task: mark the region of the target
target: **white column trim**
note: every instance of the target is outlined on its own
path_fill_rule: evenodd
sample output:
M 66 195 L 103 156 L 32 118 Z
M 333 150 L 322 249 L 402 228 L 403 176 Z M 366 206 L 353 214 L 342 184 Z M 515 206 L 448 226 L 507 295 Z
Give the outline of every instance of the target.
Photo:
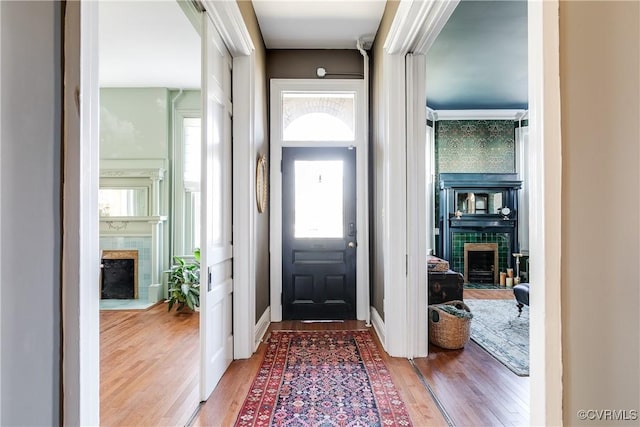
M 559 69 L 559 2 L 554 0 L 543 2 L 529 1 L 528 15 L 529 113 L 530 168 L 534 173 L 530 174 L 530 245 L 532 286 L 536 292 L 531 293 L 530 310 L 531 315 L 530 332 L 530 368 L 531 374 L 530 425 L 563 425 L 562 405 L 563 397 L 562 367 L 561 308 L 561 260 L 562 234 L 561 230 L 562 206 L 561 194 L 562 182 L 561 119 Z
M 233 227 L 234 252 L 233 256 L 234 294 L 233 302 L 234 342 L 234 359 L 249 358 L 255 350 L 254 345 L 256 279 L 256 241 L 255 218 L 257 213 L 255 203 L 255 177 L 256 159 L 254 155 L 255 139 L 254 127 L 255 123 L 255 55 L 235 57 L 233 61 L 234 68 L 233 91 L 234 96 L 233 145 Z
M 1 402 L 3 402 L 2 397 L 2 353 L 0 350 L 0 422 L 2 419 L 2 406 Z M 2 107 L 0 102 L 0 169 L 2 162 Z M 2 306 L 0 303 L 0 348 L 5 347 L 2 338 Z M 0 236 L 2 233 L 2 199 L 0 196 Z M 0 67 L 0 101 L 2 98 L 2 70 Z M 0 63 L 2 56 L 2 33 L 0 30 Z M 2 271 L 2 246 L 0 242 L 0 271 Z M 0 276 L 0 301 L 2 301 L 2 276 Z M 0 26 L 2 22 L 2 9 L 0 6 Z M 2 183 L 1 172 L 0 175 L 0 190 L 2 187 Z
M 385 54 L 383 61 L 385 80 L 383 84 L 382 105 L 387 106 L 383 114 L 383 120 L 387 125 L 384 136 L 386 159 L 383 175 L 383 234 L 382 239 L 384 251 L 384 305 L 385 325 L 389 330 L 405 332 L 386 335 L 384 343 L 386 351 L 392 356 L 406 357 L 407 351 L 408 336 L 414 334 L 407 329 L 414 327 L 407 324 L 407 233 L 406 214 L 407 210 L 406 189 L 407 172 L 406 147 L 406 119 L 405 54 L 390 55 Z
M 407 103 L 407 176 L 416 178 L 407 180 L 407 239 L 408 267 L 407 290 L 407 323 L 414 326 L 407 331 L 410 333 L 407 348 L 407 358 L 422 357 L 428 354 L 427 311 L 427 273 L 426 262 L 427 242 L 431 241 L 432 227 L 427 227 L 427 202 L 426 148 L 427 144 L 426 125 L 426 61 L 424 55 L 408 54 L 406 58 Z
M 62 293 L 63 354 L 62 381 L 63 417 L 62 424 L 71 426 L 99 424 L 99 287 L 86 285 L 98 283 L 99 263 L 97 195 L 99 183 L 99 102 L 97 53 L 98 43 L 98 2 L 68 2 L 65 15 L 64 139 L 63 238 Z

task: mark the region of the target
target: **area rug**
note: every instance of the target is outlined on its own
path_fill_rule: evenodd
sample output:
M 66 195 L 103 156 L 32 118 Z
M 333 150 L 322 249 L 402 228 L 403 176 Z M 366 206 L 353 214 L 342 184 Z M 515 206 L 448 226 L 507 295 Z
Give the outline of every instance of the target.
M 236 421 L 235 426 L 411 426 L 410 418 L 370 332 L 365 331 L 274 331 L 268 339 L 266 353 L 258 373 L 250 389 Z
M 474 289 L 495 290 L 502 290 L 509 289 L 504 286 L 493 284 L 471 283 L 465 283 L 464 285 L 464 289 Z
M 519 376 L 529 376 L 529 309 L 525 306 L 519 318 L 515 299 L 497 300 L 465 299 L 465 302 L 469 307 L 473 316 L 471 323 L 471 339 Z

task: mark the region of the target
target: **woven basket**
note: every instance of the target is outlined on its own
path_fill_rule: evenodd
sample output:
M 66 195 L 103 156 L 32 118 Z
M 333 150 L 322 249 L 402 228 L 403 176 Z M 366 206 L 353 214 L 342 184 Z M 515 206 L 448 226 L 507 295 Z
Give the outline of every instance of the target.
M 429 338 L 430 342 L 440 347 L 447 349 L 458 349 L 463 348 L 468 341 L 470 336 L 470 318 L 460 318 L 441 309 L 440 305 L 452 305 L 459 309 L 463 309 L 470 313 L 469 307 L 463 302 L 458 300 L 454 300 L 443 304 L 433 305 L 429 305 Z

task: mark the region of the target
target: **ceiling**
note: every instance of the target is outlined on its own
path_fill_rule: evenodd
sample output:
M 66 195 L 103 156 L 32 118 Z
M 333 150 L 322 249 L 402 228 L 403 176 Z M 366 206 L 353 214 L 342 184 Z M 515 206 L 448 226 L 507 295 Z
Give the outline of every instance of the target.
M 526 109 L 528 104 L 527 83 L 528 79 L 527 64 L 527 2 L 522 0 L 514 1 L 471 1 L 467 0 L 460 3 L 427 54 L 427 105 L 436 110 L 495 109 Z
M 357 39 L 372 41 L 376 33 L 385 8 L 386 0 L 252 0 L 266 47 L 270 49 L 354 49 Z
M 99 1 L 99 78 L 101 87 L 161 87 L 191 89 L 200 87 L 201 77 L 200 52 L 200 37 L 176 1 Z
M 523 0 L 500 1 L 462 0 L 427 55 L 427 77 L 428 106 L 436 110 L 453 109 L 527 109 L 527 2 Z M 100 1 L 100 83 L 102 87 L 143 87 L 200 88 L 200 38 L 176 1 Z M 358 38 L 370 41 L 376 33 L 385 5 L 385 0 L 252 0 L 266 46 L 270 49 L 353 49 Z

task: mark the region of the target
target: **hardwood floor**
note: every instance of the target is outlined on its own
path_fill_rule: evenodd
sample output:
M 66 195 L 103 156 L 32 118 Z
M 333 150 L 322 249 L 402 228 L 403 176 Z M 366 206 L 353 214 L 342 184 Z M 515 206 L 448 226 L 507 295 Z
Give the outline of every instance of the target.
M 199 400 L 198 390 L 199 382 L 199 313 L 175 315 L 175 311 L 168 313 L 166 304 L 162 303 L 143 311 L 100 311 L 101 374 L 100 393 L 100 422 L 102 426 L 171 426 L 184 425 L 197 407 Z
M 101 311 L 101 426 L 184 426 L 198 405 L 199 355 L 198 314 L 178 315 L 166 312 L 166 304 L 161 304 L 144 311 Z M 414 363 L 456 426 L 525 425 L 529 423 L 529 378 L 517 376 L 471 340 L 463 350 L 445 350 L 431 345 L 429 357 L 415 359 Z M 202 406 L 192 425 L 199 426 L 226 426 L 233 425 L 264 355 L 265 345 L 261 344 L 251 359 L 233 361 L 209 399 Z M 382 351 L 387 365 L 405 403 L 415 426 L 446 426 L 447 422 L 414 369 L 406 359 L 389 357 Z M 348 321 L 343 323 L 319 323 L 281 322 L 272 324 L 269 330 L 365 329 L 363 322 Z M 513 290 L 474 290 L 465 290 L 465 299 L 513 299 Z
M 203 406 L 193 424 L 195 426 L 232 426 L 240 410 L 253 379 L 258 370 L 263 357 L 266 346 L 261 344 L 257 352 L 250 359 L 233 362 L 208 400 Z M 446 422 L 442 416 L 435 403 L 423 385 L 407 359 L 389 357 L 382 350 L 383 358 L 400 393 L 415 426 L 447 426 Z M 272 324 L 269 330 L 326 330 L 361 329 L 365 328 L 364 322 L 350 321 L 342 323 L 311 323 L 291 322 L 287 321 Z
M 425 358 L 418 358 L 413 361 L 456 426 L 506 426 L 529 425 L 529 377 L 519 377 L 470 339 L 463 350 L 446 350 L 432 345 L 429 349 L 429 356 Z M 491 290 L 465 289 L 464 293 L 465 299 L 514 299 L 513 290 Z

